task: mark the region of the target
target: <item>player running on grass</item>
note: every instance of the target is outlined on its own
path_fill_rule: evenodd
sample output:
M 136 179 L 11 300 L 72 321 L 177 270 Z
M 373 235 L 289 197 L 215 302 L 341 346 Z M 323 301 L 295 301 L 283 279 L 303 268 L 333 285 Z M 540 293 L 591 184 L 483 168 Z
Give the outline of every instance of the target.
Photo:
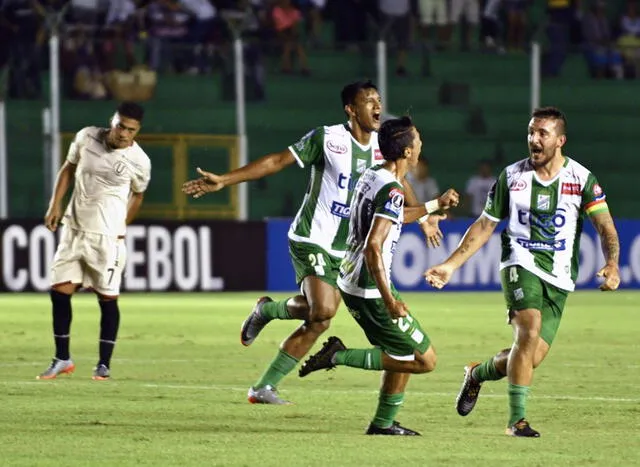
M 409 117 L 385 121 L 380 130 L 379 143 L 385 162 L 366 171 L 359 180 L 351 201 L 349 232 L 347 253 L 341 264 L 338 285 L 345 304 L 354 318 L 362 328 L 373 347 L 368 349 L 347 349 L 338 337 L 330 337 L 319 352 L 312 356 L 301 368 L 299 373 L 302 378 L 311 372 L 343 365 L 369 370 L 383 371 L 382 381 L 377 410 L 366 432 L 370 435 L 420 435 L 418 433 L 402 426 L 394 419 L 403 402 L 405 389 L 411 373 L 428 373 L 436 367 L 436 354 L 429 338 L 416 318 L 410 313 L 390 280 L 392 258 L 400 235 L 403 222 L 411 222 L 427 214 L 425 207 L 405 208 L 402 182 L 408 170 L 416 166 L 422 145 L 419 133 Z M 451 188 L 439 200 L 440 208 L 447 209 L 458 204 L 459 195 Z
M 606 263 L 597 275 L 605 279 L 600 288 L 605 291 L 617 289 L 620 281 L 618 268 L 619 252 L 618 236 L 602 190 L 593 174 L 582 165 L 563 155 L 562 149 L 566 141 L 566 119 L 561 111 L 551 106 L 534 110 L 528 128 L 528 141 L 530 156 L 505 168 L 489 193 L 484 211 L 466 233 L 460 245 L 445 262 L 426 271 L 426 280 L 436 288 L 442 288 L 450 279 L 453 273 L 473 255 L 491 236 L 498 222 L 507 218 L 507 225 L 502 234 L 502 257 L 500 265 L 503 291 L 507 307 L 509 323 L 513 326 L 514 343 L 483 363 L 470 363 L 465 369 L 463 384 L 457 399 L 457 412 L 464 417 L 474 408 L 483 382 L 507 377 L 510 413 L 505 434 L 522 437 L 539 437 L 540 433 L 531 428 L 526 418 L 526 399 L 533 377 L 533 370 L 540 365 L 548 353 L 559 326 L 568 293 L 574 290 L 578 269 L 580 238 L 584 214 L 588 216 L 599 234 Z
M 344 255 L 348 230 L 349 205 L 353 188 L 361 174 L 377 161 L 382 161 L 377 139 L 381 116 L 381 102 L 376 86 L 368 80 L 346 84 L 341 93 L 343 108 L 348 117 L 348 123 L 319 127 L 309 132 L 299 141 L 283 151 L 265 156 L 243 167 L 221 176 L 198 169 L 202 177 L 185 183 L 182 191 L 197 198 L 207 193 L 220 190 L 226 186 L 257 179 L 277 172 L 296 162 L 301 168 L 311 166 L 309 185 L 301 206 L 290 228 L 288 236 L 290 254 L 302 294 L 278 302 L 266 297 L 261 297 L 241 327 L 241 341 L 246 346 L 251 345 L 263 328 L 273 319 L 304 320 L 301 325 L 283 341 L 275 358 L 262 375 L 247 392 L 250 403 L 288 404 L 277 395 L 276 388 L 282 379 L 294 369 L 301 358 L 305 356 L 321 334 L 327 329 L 339 306 L 340 296 L 336 283 L 339 264 Z M 437 224 L 443 216 L 433 216 L 421 225 L 430 244 L 439 245 L 441 235 Z M 411 189 L 407 187 L 409 204 L 417 203 Z

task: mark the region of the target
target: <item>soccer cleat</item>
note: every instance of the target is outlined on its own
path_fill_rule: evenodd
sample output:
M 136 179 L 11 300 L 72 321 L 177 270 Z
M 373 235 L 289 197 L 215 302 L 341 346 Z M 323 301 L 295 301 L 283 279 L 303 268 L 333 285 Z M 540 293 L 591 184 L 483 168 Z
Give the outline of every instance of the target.
M 479 363 L 475 362 L 467 365 L 464 369 L 465 372 L 462 386 L 456 398 L 456 408 L 459 415 L 464 416 L 468 415 L 473 409 L 477 401 L 482 384 L 482 383 L 475 381 L 472 376 L 473 369 L 479 365 Z
M 62 360 L 54 358 L 51 363 L 49 367 L 42 373 L 35 378 L 41 380 L 46 380 L 55 379 L 58 375 L 63 374 L 70 374 L 74 372 L 75 368 L 74 362 L 70 359 L 66 360 Z
M 92 378 L 94 380 L 99 380 L 101 381 L 110 379 L 110 368 L 103 364 L 99 364 L 94 368 Z
M 325 369 L 330 370 L 336 366 L 333 361 L 333 357 L 337 351 L 346 350 L 346 347 L 338 337 L 332 336 L 324 343 L 322 348 L 315 354 L 308 359 L 302 366 L 299 371 L 299 376 L 303 377 L 314 371 Z
M 530 427 L 529 423 L 523 418 L 511 426 L 506 428 L 505 434 L 509 436 L 520 437 L 529 437 L 536 438 L 540 437 L 540 433 Z
M 243 323 L 241 327 L 241 335 L 240 337 L 242 345 L 247 346 L 251 345 L 263 328 L 268 324 L 269 320 L 263 317 L 261 313 L 262 304 L 274 301 L 269 297 L 266 296 L 259 299 L 249 315 Z
M 291 405 L 293 404 L 289 401 L 284 400 L 279 397 L 276 389 L 273 386 L 267 385 L 261 388 L 257 388 L 251 387 L 248 392 L 248 399 L 249 403 L 254 404 L 262 404 L 285 405 Z
M 390 427 L 384 428 L 379 427 L 371 423 L 368 428 L 365 434 L 370 435 L 389 435 L 412 436 L 421 436 L 420 433 L 407 428 L 401 426 L 399 422 L 394 421 Z

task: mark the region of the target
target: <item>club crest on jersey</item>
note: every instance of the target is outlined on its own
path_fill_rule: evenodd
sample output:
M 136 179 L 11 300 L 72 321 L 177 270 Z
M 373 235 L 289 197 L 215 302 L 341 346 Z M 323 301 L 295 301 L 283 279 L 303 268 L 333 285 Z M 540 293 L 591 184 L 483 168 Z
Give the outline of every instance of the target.
M 328 150 L 337 154 L 343 154 L 347 153 L 347 149 L 348 150 L 346 145 L 329 140 L 328 139 L 326 145 Z
M 117 175 L 121 175 L 124 174 L 127 168 L 126 164 L 124 162 L 120 161 L 118 161 L 114 166 L 114 170 Z
M 367 168 L 367 161 L 365 160 L 359 159 L 357 160 L 356 169 L 357 173 L 362 174 Z
M 538 210 L 544 210 L 542 211 L 550 210 L 551 200 L 551 196 L 547 194 L 538 194 L 537 199 L 537 205 L 536 205 Z

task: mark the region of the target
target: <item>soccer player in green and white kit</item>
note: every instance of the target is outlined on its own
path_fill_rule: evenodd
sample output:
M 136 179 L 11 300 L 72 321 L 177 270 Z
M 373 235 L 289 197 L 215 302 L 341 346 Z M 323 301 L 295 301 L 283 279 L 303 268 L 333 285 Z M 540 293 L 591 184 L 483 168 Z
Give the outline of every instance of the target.
M 385 121 L 380 130 L 379 143 L 385 162 L 369 169 L 360 177 L 351 202 L 348 244 L 348 250 L 341 264 L 338 282 L 342 297 L 351 314 L 362 328 L 374 348 L 364 349 L 347 349 L 338 337 L 330 337 L 319 352 L 312 356 L 301 368 L 300 377 L 305 376 L 311 372 L 343 365 L 369 370 L 384 370 L 378 405 L 375 415 L 366 432 L 370 435 L 419 435 L 419 433 L 401 426 L 394 418 L 404 400 L 404 391 L 411 373 L 426 373 L 435 369 L 436 355 L 429 338 L 401 300 L 390 280 L 392 258 L 399 238 L 403 222 L 411 222 L 426 214 L 428 206 L 405 208 L 402 182 L 409 168 L 416 166 L 422 145 L 419 133 L 409 117 Z M 459 195 L 451 188 L 436 201 L 442 209 L 458 205 Z
M 528 128 L 528 141 L 530 156 L 505 168 L 489 193 L 483 213 L 468 230 L 458 247 L 445 262 L 426 271 L 426 280 L 435 287 L 441 288 L 449 281 L 454 271 L 467 261 L 491 236 L 499 220 L 507 219 L 507 227 L 502 233 L 502 256 L 500 265 L 503 291 L 508 310 L 509 321 L 514 330 L 514 344 L 483 363 L 473 363 L 466 366 L 463 384 L 457 399 L 457 410 L 460 415 L 468 415 L 474 407 L 483 382 L 508 377 L 508 387 L 510 414 L 505 434 L 522 437 L 539 437 L 540 433 L 531 428 L 526 419 L 526 398 L 532 381 L 533 371 L 545 358 L 557 332 L 568 293 L 574 290 L 578 269 L 580 238 L 584 215 L 588 216 L 599 234 L 606 263 L 597 275 L 604 278 L 601 290 L 616 290 L 619 285 L 619 245 L 618 236 L 602 190 L 595 177 L 588 169 L 563 154 L 562 149 L 566 141 L 566 119 L 561 111 L 551 106 L 534 110 Z
M 377 132 L 380 126 L 381 104 L 379 93 L 371 81 L 360 81 L 346 85 L 341 92 L 343 108 L 349 119 L 347 123 L 319 127 L 309 132 L 300 140 L 283 151 L 267 155 L 245 166 L 223 175 L 198 170 L 202 178 L 184 183 L 183 191 L 197 198 L 207 193 L 217 191 L 227 186 L 264 177 L 295 163 L 302 167 L 311 166 L 311 172 L 308 188 L 299 211 L 288 233 L 290 254 L 302 294 L 280 301 L 273 301 L 268 297 L 261 297 L 241 327 L 241 342 L 247 347 L 272 319 L 305 320 L 281 345 L 277 355 L 263 374 L 248 391 L 248 401 L 253 403 L 286 404 L 277 394 L 276 388 L 281 380 L 294 369 L 299 361 L 311 348 L 319 336 L 327 329 L 339 306 L 340 295 L 336 285 L 339 264 L 344 254 L 348 229 L 349 205 L 353 188 L 361 174 L 377 160 L 383 160 L 378 147 Z M 421 225 L 430 245 L 438 245 L 441 237 L 438 225 L 441 216 L 432 216 Z M 409 186 L 408 204 L 418 204 Z

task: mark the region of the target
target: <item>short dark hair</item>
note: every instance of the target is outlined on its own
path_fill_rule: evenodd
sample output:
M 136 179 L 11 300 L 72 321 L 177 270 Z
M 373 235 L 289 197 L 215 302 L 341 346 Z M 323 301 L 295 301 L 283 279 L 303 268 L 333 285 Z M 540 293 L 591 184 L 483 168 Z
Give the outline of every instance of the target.
M 353 82 L 344 86 L 341 92 L 341 98 L 343 107 L 354 103 L 357 95 L 361 90 L 371 89 L 378 90 L 371 80 L 367 80 L 365 81 L 359 81 Z
M 415 126 L 409 116 L 386 120 L 381 126 L 378 136 L 379 148 L 385 160 L 390 161 L 395 161 L 404 157 L 405 148 L 413 146 L 414 134 L 412 130 Z
M 117 113 L 121 116 L 133 119 L 142 122 L 144 115 L 144 111 L 143 107 L 138 104 L 134 102 L 129 101 L 125 101 L 120 104 L 117 109 Z
M 565 114 L 559 109 L 555 107 L 549 106 L 547 107 L 542 107 L 534 109 L 531 115 L 532 118 L 550 119 L 554 119 L 560 122 L 560 126 L 557 126 L 559 134 L 566 134 L 567 128 L 567 123 Z

